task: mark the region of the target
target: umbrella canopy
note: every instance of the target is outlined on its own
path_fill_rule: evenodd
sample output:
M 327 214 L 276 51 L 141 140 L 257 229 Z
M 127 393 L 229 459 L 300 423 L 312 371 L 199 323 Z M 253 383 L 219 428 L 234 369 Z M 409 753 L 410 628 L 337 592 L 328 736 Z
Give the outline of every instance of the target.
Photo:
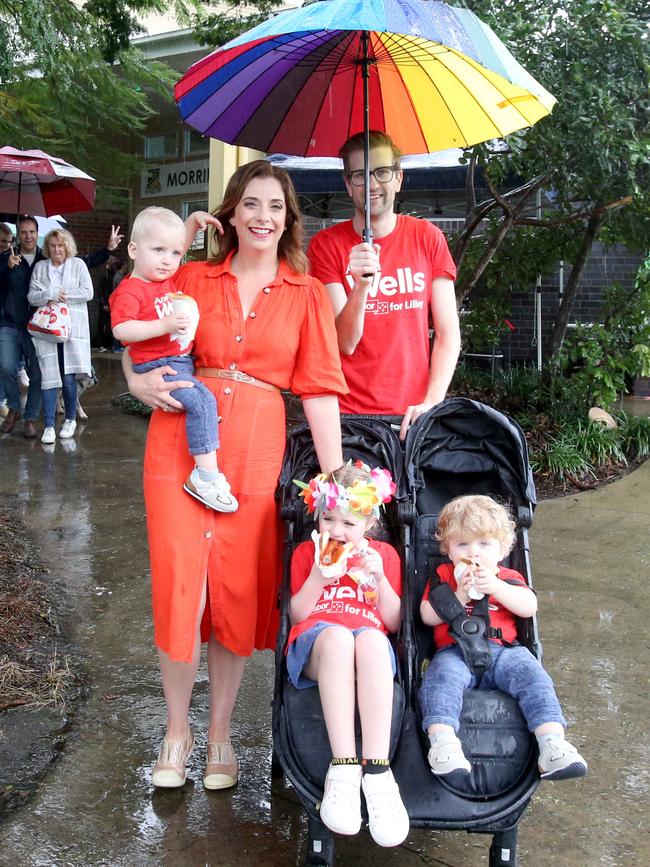
M 93 210 L 95 197 L 95 182 L 93 178 L 60 158 L 51 156 L 40 150 L 21 151 L 11 147 L 2 147 L 0 151 L 0 211 L 14 214 L 27 213 L 49 216 L 57 214 Z
M 470 145 L 503 136 L 533 124 L 550 112 L 556 100 L 524 70 L 490 28 L 469 11 L 422 0 L 325 0 L 272 17 L 191 66 L 176 86 L 175 95 L 183 120 L 203 133 L 226 142 L 272 152 L 309 156 L 333 156 L 349 136 L 367 127 L 387 132 L 404 153 L 414 154 Z

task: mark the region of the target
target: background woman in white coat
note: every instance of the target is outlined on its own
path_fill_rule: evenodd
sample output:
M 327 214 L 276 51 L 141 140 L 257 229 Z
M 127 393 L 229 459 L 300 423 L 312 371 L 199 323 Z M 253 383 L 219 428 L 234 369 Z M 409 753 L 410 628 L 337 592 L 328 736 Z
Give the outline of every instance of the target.
M 90 334 L 87 302 L 93 297 L 93 287 L 88 268 L 82 260 L 76 257 L 77 249 L 72 235 L 64 229 L 55 229 L 47 234 L 44 241 L 44 253 L 48 258 L 37 263 L 32 274 L 28 299 L 31 305 L 40 306 L 50 301 L 67 301 L 71 315 L 71 337 L 63 343 L 52 343 L 35 337 L 34 342 L 42 375 L 42 397 L 45 428 L 40 442 L 47 444 L 55 443 L 55 432 L 54 428 L 58 390 L 62 387 L 65 411 L 65 421 L 59 433 L 60 438 L 69 439 L 74 435 L 76 424 L 77 387 L 76 374 L 91 374 Z

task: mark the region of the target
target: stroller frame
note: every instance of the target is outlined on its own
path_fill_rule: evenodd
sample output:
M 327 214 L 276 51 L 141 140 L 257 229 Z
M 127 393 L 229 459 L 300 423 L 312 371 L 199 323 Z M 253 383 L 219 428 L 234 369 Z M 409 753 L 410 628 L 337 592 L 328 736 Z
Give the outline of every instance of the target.
M 386 508 L 386 522 L 391 542 L 399 552 L 403 567 L 402 621 L 395 645 L 398 669 L 394 694 L 391 740 L 391 765 L 413 827 L 492 834 L 489 867 L 516 867 L 517 824 L 539 782 L 535 746 L 514 699 L 492 690 L 469 690 L 465 693 L 460 738 L 474 760 L 470 783 L 459 787 L 431 774 L 426 757 L 427 749 L 417 697 L 422 661 L 432 649 L 432 630 L 419 622 L 419 602 L 426 579 L 441 558 L 433 535 L 440 507 L 453 496 L 463 493 L 491 493 L 507 500 L 517 524 L 517 541 L 507 564 L 521 572 L 532 587 L 527 530 L 531 522 L 536 499 L 523 434 L 516 423 L 491 408 L 467 399 L 455 398 L 438 405 L 412 425 L 403 449 L 389 420 L 360 416 L 342 416 L 344 458 L 360 458 L 370 465 L 388 467 L 397 485 L 396 495 Z M 331 755 L 317 689 L 296 691 L 287 681 L 284 652 L 290 626 L 288 611 L 291 559 L 294 547 L 307 536 L 304 506 L 292 479 L 308 480 L 319 471 L 307 425 L 302 424 L 290 433 L 279 485 L 280 507 L 286 530 L 283 583 L 280 594 L 280 626 L 277 644 L 273 704 L 274 774 L 286 773 L 308 815 L 309 846 L 305 863 L 313 866 L 334 864 L 334 838 L 318 815 L 324 777 Z M 520 623 L 519 640 L 542 659 L 535 618 Z M 481 438 L 468 450 L 462 428 L 485 430 Z M 443 480 L 433 493 L 430 489 L 434 478 Z

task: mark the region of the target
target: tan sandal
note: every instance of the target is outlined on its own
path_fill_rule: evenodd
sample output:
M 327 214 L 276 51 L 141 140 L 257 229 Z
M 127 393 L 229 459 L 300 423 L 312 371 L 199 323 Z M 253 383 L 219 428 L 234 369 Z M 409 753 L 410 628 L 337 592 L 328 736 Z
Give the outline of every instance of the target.
M 203 778 L 204 787 L 209 790 L 216 790 L 235 786 L 238 780 L 239 767 L 237 758 L 230 741 L 225 743 L 208 743 L 207 748 L 206 766 Z
M 164 739 L 160 749 L 157 763 L 153 766 L 152 781 L 154 786 L 164 788 L 177 788 L 183 786 L 186 780 L 186 763 L 194 747 L 194 736 L 189 728 L 185 739 L 175 740 Z

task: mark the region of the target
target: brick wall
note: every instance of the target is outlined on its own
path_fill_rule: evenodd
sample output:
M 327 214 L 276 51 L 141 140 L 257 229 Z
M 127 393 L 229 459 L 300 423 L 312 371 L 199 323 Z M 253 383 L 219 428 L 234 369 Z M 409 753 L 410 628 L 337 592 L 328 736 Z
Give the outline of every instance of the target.
M 598 317 L 602 304 L 602 291 L 616 281 L 624 286 L 633 287 L 641 257 L 631 253 L 621 245 L 605 248 L 598 241 L 594 246 L 585 268 L 570 318 L 570 323 L 585 323 L 593 321 Z M 535 287 L 529 291 L 511 293 L 511 320 L 517 329 L 510 338 L 504 340 L 501 347 L 506 357 L 510 348 L 513 361 L 535 361 L 537 353 L 533 340 L 535 333 Z M 556 314 L 560 303 L 560 267 L 542 277 L 542 350 L 549 345 Z M 565 263 L 563 281 L 565 286 L 570 272 L 570 263 Z

